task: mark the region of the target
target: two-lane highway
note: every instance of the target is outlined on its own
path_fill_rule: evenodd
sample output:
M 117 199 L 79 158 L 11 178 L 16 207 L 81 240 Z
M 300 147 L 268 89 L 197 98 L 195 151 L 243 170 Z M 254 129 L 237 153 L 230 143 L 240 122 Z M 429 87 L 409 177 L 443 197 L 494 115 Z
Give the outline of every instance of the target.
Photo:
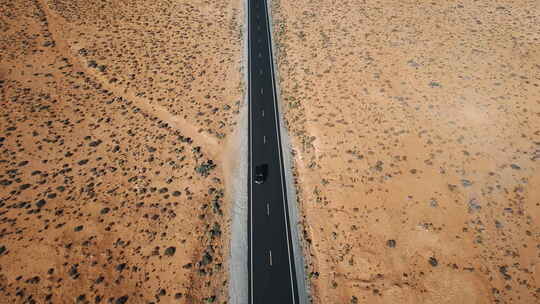
M 266 0 L 248 0 L 248 30 L 249 136 L 248 235 L 248 269 L 249 303 L 256 304 L 270 303 L 277 304 L 298 303 L 298 294 L 287 199 L 281 145 L 277 102 L 269 20 Z M 268 165 L 266 180 L 260 184 L 254 182 L 256 167 L 264 164 Z

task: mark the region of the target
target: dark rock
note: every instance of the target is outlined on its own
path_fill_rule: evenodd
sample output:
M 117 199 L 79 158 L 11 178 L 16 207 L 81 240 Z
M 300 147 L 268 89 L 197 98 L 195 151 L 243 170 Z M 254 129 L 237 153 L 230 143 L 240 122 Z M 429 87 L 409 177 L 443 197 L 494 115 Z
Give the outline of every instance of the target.
M 122 263 L 116 266 L 116 270 L 120 272 L 124 270 L 126 267 L 126 263 Z
M 40 277 L 36 276 L 34 277 L 33 277 L 27 280 L 26 283 L 32 284 L 36 284 L 40 282 Z
M 481 210 L 482 207 L 481 206 L 479 202 L 474 198 L 470 200 L 468 204 L 468 212 L 471 213 L 471 214 Z
M 219 223 L 215 222 L 213 227 L 210 231 L 211 236 L 214 237 L 219 237 L 221 235 L 221 231 Z
M 43 199 L 40 199 L 36 204 L 36 205 L 38 208 L 42 208 L 46 203 L 47 202 Z
M 200 261 L 201 266 L 205 266 L 211 263 L 212 263 L 213 259 L 211 255 L 207 252 L 206 251 L 202 258 L 201 263 Z
M 164 254 L 168 256 L 173 256 L 175 254 L 176 250 L 177 249 L 173 246 L 170 247 L 169 247 L 165 250 Z
M 73 265 L 70 269 L 68 273 L 70 277 L 74 278 L 72 279 L 77 279 L 79 277 L 78 268 L 78 264 L 74 264 L 76 265 Z
M 94 147 L 100 146 L 99 145 L 103 142 L 100 140 L 96 140 L 98 141 L 93 141 L 89 143 L 89 146 Z
M 511 280 L 512 278 L 508 273 L 507 274 L 508 270 L 507 266 L 500 266 L 499 269 L 499 271 L 503 276 L 505 280 Z
M 472 186 L 473 183 L 471 181 L 464 179 L 462 179 L 461 182 L 463 186 L 463 187 L 467 187 Z
M 125 296 L 119 297 L 121 298 L 116 299 L 115 304 L 123 304 L 127 303 L 127 302 L 129 298 L 126 294 Z

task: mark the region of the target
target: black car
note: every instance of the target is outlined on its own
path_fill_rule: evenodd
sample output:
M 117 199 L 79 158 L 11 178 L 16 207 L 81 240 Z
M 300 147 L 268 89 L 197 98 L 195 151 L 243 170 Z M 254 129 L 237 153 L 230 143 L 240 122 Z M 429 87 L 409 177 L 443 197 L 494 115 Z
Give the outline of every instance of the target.
M 262 165 L 257 165 L 255 168 L 255 172 L 254 181 L 256 184 L 260 184 L 264 183 L 267 178 L 268 172 L 268 164 L 260 164 Z

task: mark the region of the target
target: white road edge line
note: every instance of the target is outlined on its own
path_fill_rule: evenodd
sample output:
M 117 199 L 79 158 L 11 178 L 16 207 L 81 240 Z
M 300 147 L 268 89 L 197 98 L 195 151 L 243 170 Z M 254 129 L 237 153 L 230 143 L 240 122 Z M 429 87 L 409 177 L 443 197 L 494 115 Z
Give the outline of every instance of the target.
M 284 209 L 284 218 L 286 229 L 287 246 L 287 250 L 289 261 L 289 267 L 291 284 L 291 288 L 293 304 L 295 304 L 294 290 L 294 286 L 292 266 L 292 262 L 290 254 L 289 237 L 288 235 L 289 231 L 287 214 L 286 209 L 287 207 L 286 203 L 284 177 L 282 165 L 281 144 L 281 139 L 278 135 L 278 153 L 280 162 L 279 165 L 281 175 L 282 191 L 282 197 Z M 269 20 L 268 8 L 268 4 L 267 0 L 265 0 L 265 13 L 267 24 L 268 47 L 269 51 L 269 56 L 268 56 L 271 60 L 270 64 L 270 68 L 274 99 L 273 97 L 274 103 L 275 116 L 276 130 L 277 134 L 280 135 L 279 130 L 279 123 L 278 125 L 279 118 L 277 110 L 277 98 L 275 86 L 274 71 L 274 64 L 272 55 L 270 30 L 271 26 Z

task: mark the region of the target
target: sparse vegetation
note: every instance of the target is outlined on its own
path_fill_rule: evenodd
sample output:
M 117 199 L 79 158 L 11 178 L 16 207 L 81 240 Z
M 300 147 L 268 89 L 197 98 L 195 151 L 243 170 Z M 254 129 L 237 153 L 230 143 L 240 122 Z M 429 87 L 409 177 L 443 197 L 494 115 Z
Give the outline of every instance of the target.
M 540 23 L 534 21 L 540 11 L 533 1 L 495 5 L 490 1 L 458 2 L 348 1 L 338 3 L 323 0 L 305 1 L 272 1 L 275 42 L 283 111 L 293 146 L 295 182 L 302 216 L 301 224 L 314 303 L 534 303 L 540 297 L 535 269 L 540 261 L 538 255 L 540 200 L 540 168 L 538 103 L 540 90 L 538 46 L 533 43 L 540 31 Z
M 195 168 L 196 172 L 205 177 L 209 176 L 210 173 L 216 166 L 211 159 L 206 162 L 201 164 Z
M 21 0 L 2 3 L 0 71 L 0 93 L 2 101 L 0 114 L 0 302 L 43 303 L 201 303 L 210 300 L 221 303 L 227 300 L 224 240 L 228 232 L 223 199 L 224 187 L 221 166 L 211 161 L 222 151 L 223 139 L 233 130 L 242 92 L 239 86 L 243 75 L 230 72 L 239 70 L 241 58 L 241 2 L 212 1 L 202 4 L 174 1 L 49 1 Z

